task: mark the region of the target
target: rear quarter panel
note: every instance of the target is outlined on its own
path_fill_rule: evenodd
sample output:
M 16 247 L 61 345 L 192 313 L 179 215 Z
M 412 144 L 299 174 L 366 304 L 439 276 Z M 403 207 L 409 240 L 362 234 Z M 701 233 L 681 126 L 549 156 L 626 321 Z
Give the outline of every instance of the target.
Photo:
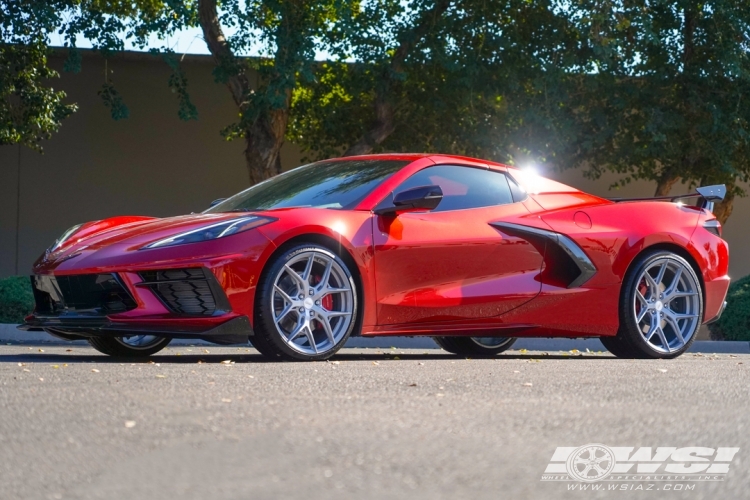
M 555 210 L 542 214 L 541 218 L 556 231 L 567 235 L 574 239 L 589 256 L 599 271 L 592 279 L 589 284 L 609 284 L 621 282 L 634 258 L 646 248 L 659 244 L 671 244 L 687 250 L 700 266 L 700 252 L 692 247 L 690 241 L 698 223 L 701 211 L 694 207 L 662 202 L 634 202 L 630 203 L 608 203 L 590 206 L 581 206 Z M 590 227 L 581 222 L 590 219 Z
M 551 228 L 572 238 L 581 246 L 597 267 L 598 273 L 581 288 L 591 290 L 599 288 L 601 292 L 587 298 L 586 302 L 589 308 L 606 310 L 611 317 L 616 318 L 621 283 L 634 260 L 641 252 L 656 245 L 679 247 L 691 257 L 703 282 L 705 302 L 704 307 L 704 322 L 717 315 L 723 302 L 728 284 L 728 247 L 722 239 L 702 229 L 699 224 L 706 219 L 713 218 L 711 214 L 695 207 L 667 202 L 638 202 L 604 203 L 596 205 L 579 204 L 579 198 L 571 199 L 577 206 L 542 212 L 541 217 Z

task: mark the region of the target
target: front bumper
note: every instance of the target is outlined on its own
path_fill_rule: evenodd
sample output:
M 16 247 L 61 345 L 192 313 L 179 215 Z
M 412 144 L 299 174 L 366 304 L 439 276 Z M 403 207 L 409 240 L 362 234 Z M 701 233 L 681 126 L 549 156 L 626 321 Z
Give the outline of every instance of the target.
M 219 344 L 234 344 L 247 342 L 254 333 L 251 324 L 246 316 L 236 316 L 214 326 L 183 322 L 158 321 L 118 322 L 108 318 L 54 317 L 44 317 L 32 316 L 27 318 L 24 324 L 18 326 L 18 329 L 35 331 L 42 330 L 48 331 L 53 334 L 62 333 L 64 338 L 115 337 L 134 335 L 153 335 L 170 338 L 192 339 L 203 340 Z
M 27 330 L 44 330 L 61 338 L 74 339 L 105 336 L 154 335 L 170 338 L 200 339 L 222 344 L 246 342 L 253 332 L 247 315 L 233 311 L 225 293 L 213 273 L 204 267 L 196 267 L 126 273 L 109 273 L 66 275 L 37 275 L 30 277 L 36 305 L 35 311 L 20 328 Z

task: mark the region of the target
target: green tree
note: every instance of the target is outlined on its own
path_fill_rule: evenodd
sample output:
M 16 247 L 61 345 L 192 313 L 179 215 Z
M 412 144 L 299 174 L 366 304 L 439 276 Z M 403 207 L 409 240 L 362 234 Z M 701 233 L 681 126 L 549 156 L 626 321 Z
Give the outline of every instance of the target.
M 312 78 L 311 68 L 314 60 L 316 41 L 320 39 L 335 17 L 340 6 L 336 0 L 326 1 L 287 0 L 259 1 L 226 0 L 219 6 L 217 0 L 199 0 L 197 5 L 199 22 L 208 48 L 213 56 L 216 66 L 214 73 L 217 80 L 226 85 L 238 109 L 238 120 L 222 132 L 227 139 L 245 139 L 245 156 L 251 184 L 259 182 L 280 172 L 281 166 L 279 154 L 285 138 L 290 114 L 292 93 L 299 81 Z M 241 57 L 259 45 L 270 57 L 254 58 Z M 235 30 L 231 36 L 224 33 L 227 25 Z M 253 69 L 258 74 L 257 80 L 252 74 Z
M 579 13 L 574 18 L 584 43 L 590 48 L 591 57 L 580 73 L 576 91 L 569 104 L 578 120 L 579 138 L 570 166 L 585 166 L 589 175 L 597 179 L 606 169 L 621 174 L 620 185 L 640 178 L 656 182 L 655 195 L 666 195 L 679 180 L 686 184 L 725 183 L 730 187 L 727 199 L 716 207 L 715 213 L 723 223 L 729 217 L 734 196 L 743 193 L 738 183 L 747 182 L 750 171 L 750 106 L 746 105 L 747 92 L 750 88 L 750 62 L 747 51 L 750 22 L 750 2 L 727 0 L 695 1 L 691 0 L 625 1 L 596 2 L 592 0 L 579 3 Z
M 106 56 L 124 49 L 126 40 L 132 40 L 137 46 L 147 47 L 150 33 L 158 32 L 162 38 L 189 24 L 190 9 L 178 3 L 173 9 L 160 0 L 2 0 L 0 4 L 0 145 L 21 144 L 42 152 L 41 141 L 48 138 L 60 128 L 62 121 L 76 110 L 76 104 L 65 102 L 66 94 L 52 87 L 60 74 L 48 66 L 49 36 L 56 32 L 63 36 L 70 53 L 64 70 L 76 72 L 80 70 L 81 58 L 75 44 L 79 37 L 84 37 Z M 187 92 L 187 83 L 176 60 L 166 48 L 158 48 L 174 71 L 168 82 L 178 96 L 180 108 L 179 114 L 182 119 L 195 118 L 196 112 Z M 105 72 L 105 80 L 99 93 L 114 119 L 127 118 L 129 111 L 118 92 L 109 74 Z
M 550 161 L 571 132 L 570 117 L 560 110 L 565 95 L 565 69 L 575 66 L 581 52 L 577 33 L 567 18 L 548 1 L 502 0 L 487 2 L 476 0 L 453 1 L 373 2 L 350 15 L 342 17 L 328 41 L 341 62 L 327 62 L 318 66 L 314 82 L 300 86 L 294 95 L 294 114 L 288 137 L 314 155 L 327 156 L 387 150 L 430 151 L 479 156 L 509 162 L 525 160 Z
M 0 2 L 0 145 L 20 144 L 42 152 L 41 141 L 48 138 L 59 129 L 61 122 L 76 110 L 75 104 L 65 103 L 66 93 L 49 88 L 47 81 L 59 77 L 58 73 L 47 66 L 47 35 L 56 28 L 59 19 L 56 10 L 65 6 L 65 2 Z

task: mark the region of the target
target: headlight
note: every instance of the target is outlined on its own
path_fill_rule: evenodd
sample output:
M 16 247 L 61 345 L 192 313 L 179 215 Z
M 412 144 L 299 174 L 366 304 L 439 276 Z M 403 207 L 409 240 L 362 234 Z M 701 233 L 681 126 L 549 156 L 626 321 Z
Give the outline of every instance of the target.
M 55 251 L 61 247 L 63 243 L 69 239 L 83 224 L 78 224 L 66 230 L 53 244 L 48 251 L 51 253 Z
M 227 220 L 214 224 L 198 228 L 159 240 L 142 247 L 144 249 L 149 249 L 200 242 L 222 238 L 228 236 L 259 227 L 274 221 L 278 219 L 268 217 L 256 216 L 249 216 Z

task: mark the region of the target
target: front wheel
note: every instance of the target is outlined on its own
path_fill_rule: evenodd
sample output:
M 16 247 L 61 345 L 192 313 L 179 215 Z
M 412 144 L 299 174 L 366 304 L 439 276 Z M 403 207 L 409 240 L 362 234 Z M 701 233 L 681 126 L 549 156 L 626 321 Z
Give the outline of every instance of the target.
M 264 272 L 259 284 L 255 303 L 256 327 L 252 343 L 265 357 L 295 360 L 325 360 L 334 355 L 344 344 L 352 332 L 357 322 L 358 309 L 356 284 L 346 263 L 333 252 L 322 246 L 308 244 L 291 248 L 277 257 Z
M 462 356 L 471 356 L 476 357 L 493 356 L 509 349 L 516 340 L 516 338 L 506 337 L 433 337 L 433 340 L 443 349 L 454 354 Z
M 702 321 L 703 311 L 703 298 L 701 282 L 690 264 L 682 257 L 672 252 L 661 250 L 656 250 L 645 253 L 637 258 L 626 275 L 620 297 L 620 327 L 616 337 L 602 338 L 604 344 L 615 356 L 627 358 L 674 358 L 687 351 L 694 340 Z
M 87 339 L 90 345 L 100 352 L 109 355 L 119 357 L 146 357 L 154 354 L 162 350 L 170 343 L 171 339 L 167 338 L 150 335 L 131 335 L 120 337 L 92 337 Z

